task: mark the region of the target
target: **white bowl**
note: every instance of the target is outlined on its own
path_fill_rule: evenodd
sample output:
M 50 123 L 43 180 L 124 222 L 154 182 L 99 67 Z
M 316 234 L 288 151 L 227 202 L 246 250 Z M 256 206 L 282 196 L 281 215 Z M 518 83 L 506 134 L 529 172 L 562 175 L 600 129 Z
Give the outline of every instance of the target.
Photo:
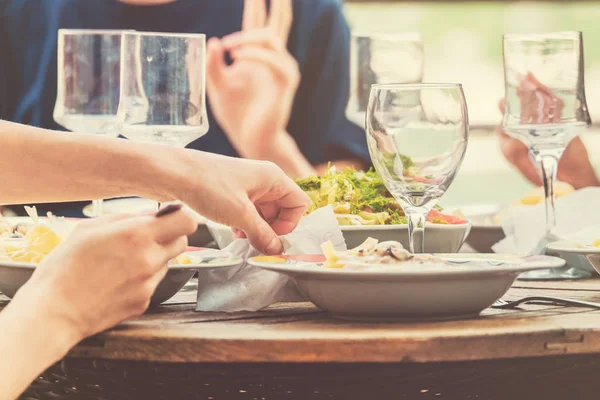
M 450 207 L 457 209 L 471 222 L 472 226 L 469 234 L 466 239 L 466 243 L 477 252 L 482 253 L 493 253 L 492 246 L 506 237 L 501 226 L 494 221 L 494 216 L 500 212 L 505 207 L 495 204 L 482 204 L 480 205 L 473 205 L 457 207 Z
M 237 267 L 243 262 L 240 258 L 214 259 L 215 251 L 211 250 L 204 250 L 202 251 L 186 253 L 193 259 L 194 264 L 170 264 L 166 275 L 157 287 L 151 299 L 151 306 L 156 306 L 168 300 L 181 290 L 197 271 L 202 270 L 211 270 L 219 268 L 224 268 Z M 0 260 L 0 292 L 11 299 L 16 293 L 29 279 L 36 268 L 35 264 L 15 262 Z
M 562 267 L 565 260 L 547 256 L 520 257 L 515 255 L 478 254 L 468 255 L 438 255 L 452 265 L 425 266 L 421 265 L 383 266 L 361 269 L 347 268 L 335 269 L 325 268 L 321 264 L 289 260 L 280 263 L 250 259 L 249 264 L 287 275 L 293 279 L 304 296 L 320 308 L 341 319 L 378 321 L 383 320 L 440 320 L 473 317 L 502 297 L 521 273 L 531 270 Z
M 574 243 L 567 241 L 559 241 L 548 244 L 546 247 L 546 254 L 559 257 L 565 260 L 567 266 L 581 270 L 592 272 L 595 276 L 597 272 L 600 275 L 600 248 L 586 246 L 582 247 Z
M 470 221 L 466 223 L 453 225 L 437 224 L 427 223 L 425 229 L 425 252 L 430 253 L 455 253 L 459 251 L 467 236 L 471 227 Z M 400 242 L 404 247 L 408 248 L 408 225 L 374 225 L 372 226 L 340 226 L 341 230 L 348 248 L 353 248 L 359 245 L 369 237 L 384 241 L 394 240 Z M 229 245 L 235 238 L 230 228 L 223 225 L 208 221 L 207 225 L 210 233 L 221 249 Z

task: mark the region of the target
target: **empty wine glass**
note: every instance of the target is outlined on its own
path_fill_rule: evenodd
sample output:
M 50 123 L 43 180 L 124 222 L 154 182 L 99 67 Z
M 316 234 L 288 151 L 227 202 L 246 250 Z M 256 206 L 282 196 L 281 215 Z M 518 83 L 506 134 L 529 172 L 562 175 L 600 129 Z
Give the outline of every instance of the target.
M 358 125 L 364 128 L 366 110 L 372 85 L 383 83 L 419 83 L 423 80 L 424 60 L 424 49 L 422 37 L 419 33 L 364 32 L 353 32 L 351 42 L 350 71 L 350 94 L 346 112 L 347 118 Z
M 543 251 L 546 242 L 552 240 L 552 232 L 556 224 L 556 215 L 554 203 L 554 188 L 559 160 L 569 142 L 584 131 L 591 122 L 586 102 L 584 84 L 583 40 L 581 32 L 557 32 L 534 34 L 505 34 L 503 42 L 505 85 L 505 107 L 502 126 L 507 134 L 523 142 L 529 149 L 531 158 L 540 165 L 545 192 L 546 222 L 546 236 L 535 251 Z M 520 279 L 571 279 L 589 277 L 587 272 L 569 268 L 537 271 L 522 275 Z
M 120 62 L 121 56 L 121 36 L 124 31 L 110 30 L 80 30 L 60 29 L 58 33 L 57 97 L 53 114 L 54 120 L 63 127 L 71 131 L 117 137 L 119 134 L 115 124 L 119 100 Z M 93 215 L 98 216 L 102 214 L 102 200 L 94 200 L 93 205 Z
M 117 116 L 117 125 L 121 134 L 132 140 L 157 143 L 180 147 L 184 147 L 208 131 L 208 122 L 205 101 L 205 34 L 182 34 L 139 32 L 127 32 L 123 34 L 122 55 L 123 62 L 121 70 L 120 101 Z
M 467 109 L 461 85 L 457 84 L 379 84 L 372 86 L 366 117 L 367 141 L 372 161 L 388 190 L 402 207 L 407 217 L 409 230 L 409 245 L 411 253 L 424 253 L 424 232 L 426 217 L 438 200 L 448 189 L 459 169 L 466 151 L 468 139 L 468 120 Z

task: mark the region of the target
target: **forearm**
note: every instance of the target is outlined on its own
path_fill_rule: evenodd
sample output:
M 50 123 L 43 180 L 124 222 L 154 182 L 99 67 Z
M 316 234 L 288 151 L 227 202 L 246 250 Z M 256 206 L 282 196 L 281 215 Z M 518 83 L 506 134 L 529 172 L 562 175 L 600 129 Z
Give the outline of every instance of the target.
M 64 357 L 70 347 L 77 343 L 78 339 L 56 323 L 47 315 L 41 311 L 39 305 L 29 301 L 22 303 L 14 299 L 0 314 L 0 354 L 2 354 L 2 361 L 0 365 L 0 400 L 10 400 L 15 399 L 47 368 Z
M 293 138 L 287 132 L 283 132 L 274 136 L 273 140 L 267 143 L 258 143 L 251 148 L 241 149 L 241 155 L 245 158 L 268 161 L 270 161 L 278 165 L 286 174 L 292 178 L 303 178 L 316 173 L 314 168 L 301 152 Z
M 0 121 L 0 204 L 7 204 L 85 200 L 105 197 L 135 195 L 155 198 L 161 195 L 160 185 L 167 179 L 163 176 L 167 166 L 161 166 L 162 159 L 168 151 L 159 146 L 138 143 L 86 134 L 56 132 L 8 122 Z

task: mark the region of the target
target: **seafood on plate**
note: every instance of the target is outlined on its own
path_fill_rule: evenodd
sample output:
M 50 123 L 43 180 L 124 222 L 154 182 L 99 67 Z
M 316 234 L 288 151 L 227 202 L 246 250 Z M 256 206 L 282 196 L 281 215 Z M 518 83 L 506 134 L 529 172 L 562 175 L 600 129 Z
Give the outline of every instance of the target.
M 323 243 L 321 247 L 326 260 L 324 266 L 328 268 L 343 268 L 349 265 L 369 264 L 384 265 L 396 265 L 410 262 L 411 264 L 428 262 L 445 263 L 440 259 L 428 254 L 412 254 L 402 246 L 402 244 L 396 241 L 386 241 L 380 242 L 376 239 L 370 237 L 360 245 L 352 249 L 344 251 L 336 251 L 330 241 Z

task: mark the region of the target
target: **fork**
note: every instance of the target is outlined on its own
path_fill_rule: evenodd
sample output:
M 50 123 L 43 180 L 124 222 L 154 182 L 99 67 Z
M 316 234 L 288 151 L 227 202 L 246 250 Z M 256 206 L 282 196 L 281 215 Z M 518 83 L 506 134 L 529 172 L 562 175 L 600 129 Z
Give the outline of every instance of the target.
M 564 298 L 547 296 L 528 296 L 515 301 L 509 301 L 501 299 L 496 300 L 492 305 L 491 308 L 502 309 L 509 309 L 518 307 L 521 304 L 531 302 L 540 302 L 566 306 L 584 307 L 600 309 L 600 303 L 589 302 Z

